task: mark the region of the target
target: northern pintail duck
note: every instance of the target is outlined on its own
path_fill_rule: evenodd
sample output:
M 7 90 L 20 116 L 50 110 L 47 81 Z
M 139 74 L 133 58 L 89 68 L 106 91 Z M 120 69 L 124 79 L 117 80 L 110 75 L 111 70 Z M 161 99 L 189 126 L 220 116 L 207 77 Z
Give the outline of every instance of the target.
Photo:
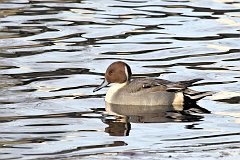
M 203 79 L 193 79 L 188 81 L 184 81 L 174 82 L 166 80 L 153 78 L 139 78 L 131 80 L 132 73 L 129 65 L 120 61 L 118 61 L 111 64 L 107 69 L 105 74 L 105 78 L 102 84 L 93 90 L 95 92 L 110 84 L 113 84 L 107 92 L 105 99 L 106 103 L 125 105 L 147 105 L 151 106 L 158 105 L 174 105 L 195 104 L 200 99 L 204 98 L 204 97 L 212 94 L 209 92 L 199 92 L 192 90 L 187 87 L 194 85 L 192 84 L 199 81 Z

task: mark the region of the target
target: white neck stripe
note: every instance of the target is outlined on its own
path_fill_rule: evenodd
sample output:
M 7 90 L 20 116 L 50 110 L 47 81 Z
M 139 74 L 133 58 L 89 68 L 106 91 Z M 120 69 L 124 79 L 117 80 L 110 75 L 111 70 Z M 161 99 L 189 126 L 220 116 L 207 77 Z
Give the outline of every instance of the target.
M 127 67 L 125 65 L 125 72 L 127 80 L 129 80 L 129 75 Z

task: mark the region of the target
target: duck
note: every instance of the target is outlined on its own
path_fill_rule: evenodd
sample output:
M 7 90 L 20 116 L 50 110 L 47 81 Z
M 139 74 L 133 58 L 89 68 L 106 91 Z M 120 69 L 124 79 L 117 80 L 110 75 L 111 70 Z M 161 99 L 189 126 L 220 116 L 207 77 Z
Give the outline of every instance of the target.
M 190 89 L 189 87 L 193 86 L 195 83 L 203 79 L 198 78 L 184 81 L 175 82 L 163 79 L 145 77 L 147 78 L 136 78 L 132 79 L 132 72 L 130 66 L 126 63 L 122 61 L 116 61 L 109 65 L 105 73 L 105 77 L 102 83 L 93 90 L 94 93 L 109 85 L 111 85 L 107 92 L 105 97 L 105 101 L 110 104 L 125 105 L 133 105 L 150 106 L 169 105 L 173 105 L 175 106 L 187 104 L 188 105 L 192 105 L 197 103 L 197 101 L 207 96 L 212 95 L 212 92 L 200 92 Z

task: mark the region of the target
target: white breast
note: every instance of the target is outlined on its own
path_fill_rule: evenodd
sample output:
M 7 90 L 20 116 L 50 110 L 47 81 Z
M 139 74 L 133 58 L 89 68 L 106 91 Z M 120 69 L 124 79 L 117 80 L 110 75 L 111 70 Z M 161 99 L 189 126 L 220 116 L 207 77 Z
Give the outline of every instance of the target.
M 175 110 L 180 111 L 184 110 L 183 109 L 184 100 L 184 96 L 182 92 L 178 92 L 174 94 L 176 95 L 175 96 L 172 104 Z
M 127 82 L 123 83 L 119 84 L 121 83 L 115 83 L 111 86 L 107 92 L 105 99 L 105 101 L 109 103 L 113 103 L 113 95 L 120 89 L 126 85 L 127 85 Z

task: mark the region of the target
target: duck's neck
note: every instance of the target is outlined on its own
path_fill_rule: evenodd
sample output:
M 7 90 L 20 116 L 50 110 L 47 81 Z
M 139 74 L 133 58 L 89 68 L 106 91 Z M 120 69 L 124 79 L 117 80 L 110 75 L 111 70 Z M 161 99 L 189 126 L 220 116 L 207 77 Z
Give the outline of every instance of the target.
M 124 83 L 113 83 L 112 85 L 107 92 L 105 99 L 107 102 L 111 102 L 111 100 L 114 94 L 129 83 L 128 81 Z

